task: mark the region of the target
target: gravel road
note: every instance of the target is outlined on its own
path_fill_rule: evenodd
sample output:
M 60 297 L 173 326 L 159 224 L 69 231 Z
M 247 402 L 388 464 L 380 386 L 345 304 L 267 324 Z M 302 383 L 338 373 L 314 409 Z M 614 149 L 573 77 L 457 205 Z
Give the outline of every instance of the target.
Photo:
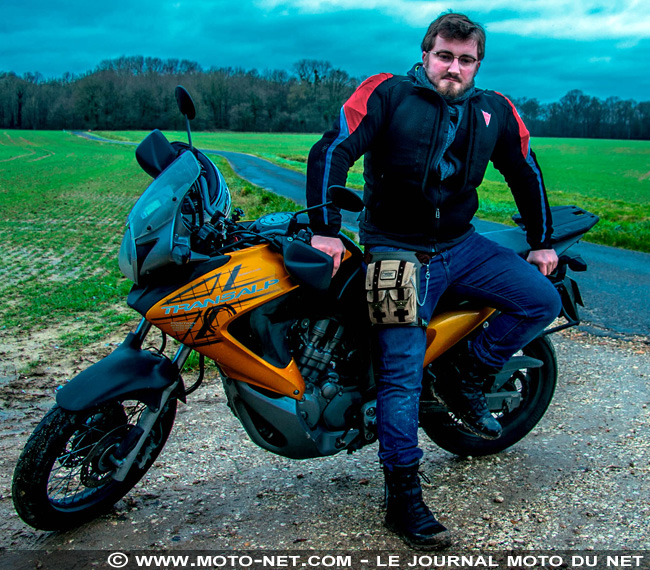
M 275 456 L 254 446 L 226 406 L 219 380 L 213 377 L 179 409 L 176 424 L 162 456 L 138 486 L 107 515 L 70 532 L 38 532 L 23 524 L 13 510 L 10 494 L 11 472 L 27 436 L 53 401 L 54 389 L 78 370 L 112 350 L 121 337 L 61 359 L 50 332 L 36 333 L 18 344 L 2 330 L 0 338 L 0 418 L 0 568 L 2 549 L 92 550 L 131 549 L 360 549 L 403 550 L 403 544 L 382 527 L 382 479 L 376 459 L 376 444 L 357 453 L 316 460 L 294 461 Z M 648 440 L 650 417 L 650 346 L 644 337 L 624 340 L 596 337 L 576 330 L 554 335 L 560 366 L 560 381 L 553 404 L 534 432 L 509 450 L 488 458 L 458 458 L 437 448 L 422 435 L 425 457 L 423 467 L 431 482 L 424 489 L 425 498 L 455 535 L 454 551 L 520 549 L 650 549 L 650 444 Z M 32 370 L 29 375 L 15 374 L 23 351 L 42 351 L 41 360 L 53 365 Z

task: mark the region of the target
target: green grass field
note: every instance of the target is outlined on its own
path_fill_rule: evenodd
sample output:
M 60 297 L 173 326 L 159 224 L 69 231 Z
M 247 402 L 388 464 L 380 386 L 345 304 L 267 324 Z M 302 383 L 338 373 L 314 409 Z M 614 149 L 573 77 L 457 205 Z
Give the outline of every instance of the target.
M 130 287 L 117 268 L 117 254 L 128 212 L 151 179 L 135 164 L 133 147 L 90 141 L 63 132 L 1 131 L 0 136 L 0 240 L 3 254 L 0 260 L 0 290 L 4 301 L 0 309 L 1 328 L 24 331 L 68 322 L 60 344 L 72 346 L 101 338 L 108 329 L 133 318 L 131 312 L 119 310 Z M 591 241 L 650 252 L 650 178 L 649 165 L 650 143 L 553 139 L 534 140 L 553 204 L 575 204 L 598 214 L 602 221 L 588 236 Z M 196 133 L 193 138 L 197 147 L 248 152 L 304 172 L 306 156 L 317 135 L 286 135 L 215 133 Z M 225 160 L 216 159 L 232 190 L 234 206 L 242 207 L 250 219 L 265 212 L 294 209 L 292 202 L 258 189 L 236 177 Z M 506 223 L 515 210 L 506 186 L 497 172 L 490 171 L 481 189 L 482 217 Z M 109 133 L 112 137 L 140 141 L 146 133 Z M 361 185 L 360 164 L 355 165 L 349 181 L 351 185 Z M 170 139 L 184 140 L 184 133 L 167 133 Z M 75 318 L 84 326 L 74 327 Z
M 61 132 L 0 131 L 0 240 L 3 254 L 0 258 L 0 293 L 4 301 L 0 307 L 0 328 L 26 331 L 65 322 L 68 330 L 59 341 L 64 346 L 91 342 L 101 337 L 111 328 L 133 318 L 132 311 L 115 309 L 125 306 L 124 299 L 131 285 L 121 274 L 116 261 L 128 212 L 151 180 L 136 164 L 133 147 L 94 142 Z M 225 160 L 219 158 L 218 165 L 228 180 L 235 205 L 243 208 L 250 217 L 257 217 L 269 210 L 295 210 L 294 203 L 268 192 L 261 191 L 236 177 Z M 82 320 L 84 327 L 75 327 L 74 319 Z
M 602 220 L 586 237 L 587 241 L 646 252 L 650 252 L 650 141 L 621 141 L 586 139 L 564 139 L 540 138 L 531 142 L 542 169 L 552 206 L 573 204 L 597 214 Z M 197 147 L 250 153 L 270 160 L 275 163 L 302 172 L 306 172 L 306 159 L 310 148 L 320 135 L 239 133 L 197 133 L 192 136 Z M 512 224 L 510 218 L 516 211 L 512 197 L 500 173 L 490 167 L 479 190 L 481 204 L 478 215 L 483 219 Z M 349 186 L 360 188 L 363 184 L 361 160 L 352 168 L 348 181 Z M 146 133 L 136 132 L 101 133 L 101 135 L 125 140 L 140 141 Z M 169 133 L 169 138 L 184 139 L 184 133 Z

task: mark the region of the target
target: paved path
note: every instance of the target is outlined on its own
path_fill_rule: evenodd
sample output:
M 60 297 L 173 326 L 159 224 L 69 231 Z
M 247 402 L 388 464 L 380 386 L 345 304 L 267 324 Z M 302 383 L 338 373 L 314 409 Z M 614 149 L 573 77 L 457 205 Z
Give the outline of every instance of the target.
M 650 333 L 650 254 L 643 253 L 586 243 L 581 243 L 575 246 L 590 267 L 586 273 L 573 274 L 580 287 L 586 307 L 581 310 L 583 321 L 582 328 L 596 334 L 619 335 L 640 335 L 647 337 Z M 289 198 L 301 205 L 305 205 L 305 175 L 277 166 L 266 160 L 247 154 L 215 150 L 201 150 L 207 154 L 217 154 L 227 159 L 237 174 L 256 185 Z M 502 225 L 475 219 L 476 228 L 481 232 L 503 229 Z M 345 227 L 354 230 L 356 214 L 344 217 Z M 116 142 L 79 131 L 79 135 L 106 142 Z
M 590 267 L 587 272 L 573 275 L 578 282 L 586 305 L 580 312 L 585 322 L 582 326 L 594 334 L 604 333 L 633 334 L 647 336 L 650 332 L 650 255 L 643 253 L 592 244 L 583 242 L 575 246 Z M 237 174 L 257 185 L 290 198 L 300 204 L 305 204 L 305 175 L 276 166 L 265 160 L 250 155 L 232 152 L 208 151 L 226 157 Z M 474 223 L 479 231 L 483 232 L 503 229 L 503 225 L 475 219 Z
M 277 166 L 270 162 L 255 156 L 242 153 L 213 150 L 203 150 L 204 153 L 220 155 L 227 159 L 237 174 L 252 183 L 265 189 L 289 198 L 301 206 L 306 206 L 305 188 L 306 184 L 306 177 L 301 173 Z M 342 212 L 343 226 L 347 229 L 354 232 L 358 231 L 357 213 Z
M 237 174 L 248 181 L 260 187 L 289 198 L 300 205 L 305 205 L 305 176 L 301 173 L 285 168 L 279 167 L 268 161 L 252 155 L 235 152 L 208 150 L 203 150 L 204 153 L 220 155 L 227 159 Z

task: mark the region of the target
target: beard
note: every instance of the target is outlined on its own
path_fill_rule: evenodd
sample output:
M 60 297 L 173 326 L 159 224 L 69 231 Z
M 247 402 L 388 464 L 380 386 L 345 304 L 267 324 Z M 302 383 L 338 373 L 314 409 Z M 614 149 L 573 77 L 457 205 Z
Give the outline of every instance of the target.
M 445 81 L 443 85 L 441 81 L 451 76 L 446 76 L 441 79 L 435 87 L 437 92 L 448 102 L 452 102 L 455 100 L 460 98 L 467 93 L 470 89 L 474 88 L 475 83 L 473 78 L 465 83 L 452 81 Z

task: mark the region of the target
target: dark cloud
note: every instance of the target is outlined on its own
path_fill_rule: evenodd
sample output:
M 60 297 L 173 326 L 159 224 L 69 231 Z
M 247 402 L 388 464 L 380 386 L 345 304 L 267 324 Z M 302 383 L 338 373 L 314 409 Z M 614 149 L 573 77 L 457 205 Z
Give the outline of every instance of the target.
M 238 18 L 232 16 L 221 22 L 216 33 L 206 23 L 201 31 L 201 43 L 208 47 L 204 57 L 214 66 L 242 65 L 248 68 L 254 67 L 259 69 L 274 68 L 290 69 L 295 62 L 301 59 L 314 59 L 325 60 L 355 76 L 364 76 L 381 71 L 402 72 L 418 58 L 419 31 L 412 39 L 413 31 L 397 24 L 388 15 L 360 10 L 322 14 L 270 14 L 250 19 L 243 29 L 237 22 Z M 209 40 L 204 38 L 214 33 L 214 38 Z
M 203 67 L 235 67 L 263 70 L 279 69 L 292 70 L 294 62 L 304 58 L 324 60 L 358 78 L 381 72 L 403 73 L 420 58 L 419 44 L 429 21 L 417 27 L 383 10 L 354 9 L 317 13 L 292 9 L 285 4 L 274 9 L 265 9 L 250 0 L 196 0 L 190 4 L 144 0 L 117 0 L 101 5 L 79 0 L 55 3 L 37 0 L 3 2 L 3 17 L 0 21 L 0 70 L 22 73 L 38 71 L 46 77 L 57 77 L 66 72 L 81 73 L 94 69 L 102 60 L 131 55 L 193 60 Z M 477 86 L 498 90 L 516 97 L 534 97 L 543 102 L 557 100 L 571 89 L 580 89 L 589 95 L 605 98 L 611 96 L 647 101 L 650 91 L 650 79 L 640 72 L 638 62 L 645 61 L 650 53 L 650 40 L 641 40 L 625 45 L 615 40 L 576 41 L 520 36 L 492 31 L 488 22 L 488 53 L 477 79 Z M 515 13 L 509 10 L 501 13 L 489 12 L 490 21 L 513 18 Z
M 633 46 L 621 47 L 611 40 L 587 41 L 522 38 L 503 34 L 494 34 L 488 37 L 488 54 L 476 82 L 487 88 L 500 90 L 515 97 L 537 98 L 543 102 L 556 101 L 570 90 L 579 89 L 588 95 L 604 99 L 611 96 L 640 101 L 650 99 L 650 76 L 639 72 L 638 62 L 647 60 L 650 55 L 650 40 L 641 40 Z

